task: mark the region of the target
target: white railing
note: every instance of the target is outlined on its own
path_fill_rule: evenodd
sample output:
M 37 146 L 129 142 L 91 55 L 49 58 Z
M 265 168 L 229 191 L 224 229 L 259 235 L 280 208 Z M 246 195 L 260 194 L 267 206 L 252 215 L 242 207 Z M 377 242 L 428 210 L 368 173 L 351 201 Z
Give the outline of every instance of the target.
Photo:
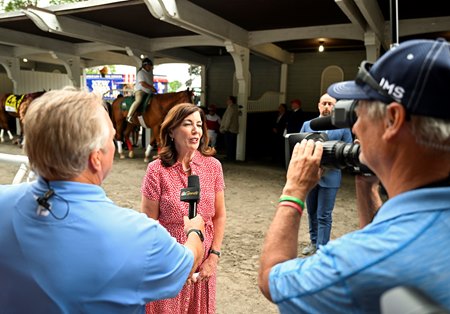
M 28 156 L 10 154 L 0 153 L 0 161 L 6 162 L 9 163 L 19 164 L 19 168 L 12 182 L 12 184 L 17 184 L 22 182 L 25 176 L 26 174 L 27 176 L 27 182 L 31 181 L 35 179 L 35 175 L 33 171 L 30 170 L 29 165 Z
M 280 92 L 272 91 L 266 91 L 260 98 L 256 100 L 248 100 L 248 107 L 247 112 L 262 112 L 277 111 L 280 103 L 280 98 L 281 94 Z

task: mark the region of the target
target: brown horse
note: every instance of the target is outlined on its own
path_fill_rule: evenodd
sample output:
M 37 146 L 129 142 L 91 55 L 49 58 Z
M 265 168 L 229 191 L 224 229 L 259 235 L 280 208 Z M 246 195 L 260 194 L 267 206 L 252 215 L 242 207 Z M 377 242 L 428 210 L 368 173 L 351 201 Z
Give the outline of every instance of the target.
M 160 126 L 169 110 L 177 104 L 184 103 L 192 103 L 193 92 L 188 89 L 185 91 L 153 95 L 144 112 L 137 110 L 136 114 L 142 114 L 142 119 L 145 126 L 152 129 L 149 147 L 146 148 L 144 161 L 148 162 L 150 158 L 150 154 L 152 149 L 159 146 L 159 140 Z M 132 124 L 126 123 L 126 118 L 128 111 L 121 108 L 121 106 L 125 99 L 124 97 L 119 97 L 112 103 L 111 116 L 116 133 L 116 140 L 119 154 L 121 159 L 126 158 L 122 150 L 123 139 L 128 147 L 130 159 L 134 157 L 133 146 L 129 138 L 131 133 L 136 126 L 140 126 L 139 118 L 135 115 Z
M 44 91 L 35 92 L 27 94 L 21 95 L 14 95 L 10 93 L 4 94 L 0 94 L 0 141 L 4 143 L 3 133 L 5 129 L 11 141 L 13 138 L 9 125 L 12 118 L 18 118 L 20 126 L 21 133 L 17 142 L 21 147 L 22 142 L 23 126 L 23 119 L 30 103 L 35 99 L 45 93 L 45 89 Z

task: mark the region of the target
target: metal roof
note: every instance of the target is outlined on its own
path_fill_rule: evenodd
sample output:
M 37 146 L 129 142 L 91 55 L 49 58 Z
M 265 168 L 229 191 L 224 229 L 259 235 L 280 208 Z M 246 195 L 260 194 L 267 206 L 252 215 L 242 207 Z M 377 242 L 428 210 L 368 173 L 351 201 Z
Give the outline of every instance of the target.
M 381 43 L 381 51 L 387 50 L 392 42 L 392 29 L 390 21 L 390 0 L 260 0 L 256 1 L 246 0 L 164 0 L 90 0 L 82 2 L 40 8 L 30 7 L 19 12 L 0 14 L 0 57 L 26 58 L 38 62 L 58 63 L 61 55 L 79 55 L 81 64 L 86 67 L 104 64 L 123 64 L 136 65 L 141 54 L 155 58 L 156 63 L 175 60 L 206 65 L 209 57 L 226 54 L 229 42 L 251 49 L 251 53 L 263 56 L 281 63 L 292 63 L 295 53 L 314 51 L 322 40 L 327 50 L 364 50 L 368 40 Z M 450 11 L 443 0 L 429 0 L 425 2 L 398 0 L 398 34 L 401 41 L 413 38 L 430 38 L 443 37 L 450 41 Z

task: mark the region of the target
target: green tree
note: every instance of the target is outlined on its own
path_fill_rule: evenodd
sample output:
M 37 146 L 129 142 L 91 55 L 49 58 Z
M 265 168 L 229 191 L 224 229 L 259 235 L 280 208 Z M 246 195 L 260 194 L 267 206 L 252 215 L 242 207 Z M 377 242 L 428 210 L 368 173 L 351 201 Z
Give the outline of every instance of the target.
M 176 92 L 182 85 L 182 83 L 180 81 L 176 80 L 174 81 L 172 81 L 168 83 L 168 92 Z
M 192 83 L 195 78 L 201 74 L 201 66 L 194 65 L 190 65 L 190 66 L 188 69 L 189 78 L 185 83 L 186 87 L 189 88 L 192 86 Z
M 10 1 L 1 0 L 0 3 L 0 12 L 2 11 L 9 12 L 14 11 L 18 11 L 23 8 L 31 5 L 34 6 L 38 6 L 39 4 L 39 0 L 8 0 Z M 86 0 L 50 0 L 49 3 L 51 5 L 55 5 L 67 3 L 81 2 Z

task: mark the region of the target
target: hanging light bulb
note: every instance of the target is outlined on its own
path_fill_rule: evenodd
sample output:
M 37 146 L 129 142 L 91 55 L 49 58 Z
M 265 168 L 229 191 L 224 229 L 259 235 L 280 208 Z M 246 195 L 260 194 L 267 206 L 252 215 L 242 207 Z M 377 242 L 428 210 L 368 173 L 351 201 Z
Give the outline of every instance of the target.
M 318 50 L 319 52 L 323 52 L 324 50 L 323 41 L 318 42 L 320 43 Z

